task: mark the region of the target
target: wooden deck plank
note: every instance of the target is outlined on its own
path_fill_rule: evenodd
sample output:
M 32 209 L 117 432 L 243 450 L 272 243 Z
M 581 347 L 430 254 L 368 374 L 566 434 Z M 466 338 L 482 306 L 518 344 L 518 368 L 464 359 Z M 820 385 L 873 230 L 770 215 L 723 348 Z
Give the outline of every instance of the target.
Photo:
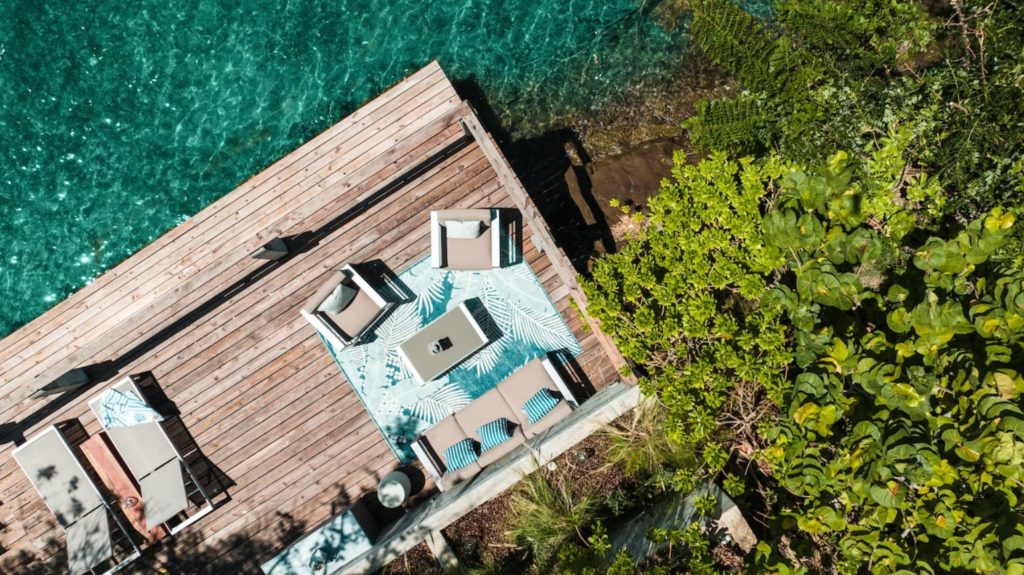
M 170 244 L 190 238 L 203 237 L 203 223 L 215 218 L 234 202 L 250 203 L 254 192 L 275 178 L 279 178 L 282 171 L 290 168 L 294 171 L 298 162 L 308 159 L 324 146 L 337 146 L 347 142 L 346 137 L 364 132 L 369 120 L 389 120 L 389 115 L 373 114 L 382 108 L 387 112 L 406 103 L 401 98 L 417 88 L 439 87 L 448 98 L 457 96 L 437 64 L 432 63 L 373 100 L 348 117 L 328 129 L 241 185 L 233 192 L 214 202 L 201 212 L 170 232 L 165 234 L 118 266 L 104 274 L 75 294 L 77 299 L 69 298 L 7 338 L 10 344 L 0 351 L 0 362 L 4 362 L 8 355 L 20 352 L 22 348 L 17 346 L 22 336 L 39 335 L 52 330 L 45 330 L 44 322 L 51 322 L 58 327 L 69 320 L 81 315 L 80 305 L 97 292 L 113 288 L 112 282 L 135 275 L 136 270 L 147 270 L 147 261 L 168 261 L 166 253 Z
M 64 360 L 73 362 L 92 355 L 105 344 L 104 338 L 94 338 L 98 332 L 108 330 L 124 331 L 122 314 L 134 314 L 128 317 L 152 317 L 160 306 L 179 303 L 185 295 L 199 291 L 206 279 L 214 277 L 223 269 L 217 263 L 233 268 L 233 277 L 243 277 L 245 271 L 256 269 L 263 262 L 246 258 L 218 258 L 221 252 L 214 242 L 201 257 L 186 256 L 187 260 L 184 266 L 172 266 L 162 273 L 152 274 L 140 291 L 123 295 L 109 304 L 120 311 L 117 315 L 111 314 L 98 321 L 82 323 L 76 328 L 62 327 L 56 336 L 51 335 L 47 340 L 59 346 L 61 337 L 75 343 L 64 344 L 63 350 L 73 350 Z M 365 195 L 400 170 L 396 162 L 409 151 L 389 140 L 377 144 L 379 155 L 354 172 L 355 182 L 346 181 L 339 184 L 344 192 L 360 191 Z M 246 227 L 253 226 L 258 230 L 271 225 L 271 231 L 264 230 L 254 235 L 249 230 L 250 243 L 241 247 L 244 256 L 260 244 L 277 235 L 274 226 L 289 227 L 302 215 L 307 215 L 321 208 L 331 195 L 329 187 L 318 188 L 318 194 L 309 194 L 309 199 L 298 208 L 293 208 L 284 215 L 278 215 L 280 210 L 266 210 L 270 215 L 259 221 L 249 221 Z M 447 128 L 452 126 L 451 116 L 458 113 L 458 108 L 443 114 L 434 111 L 418 116 L 400 136 L 410 137 L 435 121 Z M 24 362 L 20 365 L 29 369 L 20 371 L 14 366 L 7 366 L 6 377 L 25 378 L 40 375 L 31 362 Z M 77 344 L 85 334 L 86 328 L 94 337 L 88 347 Z M 163 291 L 156 286 L 175 285 L 171 280 L 176 280 L 189 289 L 173 288 Z M 62 366 L 58 364 L 55 371 L 41 376 L 42 383 L 57 376 Z M 281 208 L 284 202 L 276 202 L 274 208 Z M 429 138 L 432 132 L 425 132 L 424 138 Z M 232 244 L 232 249 L 239 249 L 237 245 Z
M 259 564 L 277 552 L 275 546 L 247 556 L 248 542 L 287 527 L 291 520 L 311 529 L 338 511 L 337 504 L 372 491 L 380 477 L 398 465 L 398 460 L 310 326 L 296 312 L 330 272 L 347 261 L 380 260 L 397 274 L 429 254 L 429 209 L 449 207 L 518 207 L 523 200 L 508 189 L 509 176 L 496 170 L 490 153 L 473 140 L 325 236 L 314 248 L 292 258 L 181 330 L 166 337 L 121 368 L 119 375 L 152 371 L 161 390 L 177 408 L 182 426 L 211 463 L 233 482 L 228 498 L 211 514 L 173 539 L 175 555 L 214 545 L 217 551 L 203 552 L 230 571 L 257 573 Z M 96 362 L 122 356 L 255 267 L 246 250 L 269 235 L 319 229 L 433 151 L 461 138 L 458 117 L 468 113 L 439 67 L 431 65 L 285 157 L 2 342 L 0 360 L 0 394 L 8 394 L 29 379 L 53 372 L 68 361 Z M 43 560 L 56 557 L 64 543 L 59 527 L 8 453 L 0 458 L 0 563 L 24 551 Z M 532 245 L 532 219 L 523 217 L 522 255 L 584 348 L 577 361 L 597 388 L 609 384 L 616 374 L 602 344 L 573 307 L 570 289 L 550 257 Z M 78 419 L 89 434 L 100 429 L 85 402 L 108 384 L 102 384 L 22 430 L 28 437 L 56 421 Z M 6 421 L 16 421 L 33 413 L 45 402 L 23 401 L 0 407 Z M 152 565 L 143 560 L 124 572 L 143 573 Z M 170 547 L 155 551 L 174 570 Z
M 223 361 L 207 354 L 210 348 L 206 348 L 200 353 L 198 349 L 195 354 L 189 354 L 191 362 L 199 365 L 212 366 L 218 366 L 222 370 L 235 371 L 235 366 L 229 363 L 230 359 L 226 357 Z M 289 318 L 294 319 L 296 317 L 294 310 L 301 306 L 301 302 L 307 298 L 309 293 L 301 293 L 297 300 L 290 303 L 285 299 L 276 304 L 283 309 L 287 309 L 290 316 L 283 318 L 286 322 Z M 178 381 L 187 382 L 190 378 L 199 381 L 204 376 L 210 374 L 184 373 L 175 373 L 171 370 L 167 375 L 171 376 L 171 381 Z M 415 248 L 422 252 L 420 256 L 426 256 L 422 246 L 427 245 L 426 228 L 423 228 L 424 235 L 420 237 L 407 236 L 406 240 L 421 247 Z M 455 197 L 464 201 L 471 199 L 465 190 L 456 189 L 444 191 L 448 195 L 455 194 Z M 417 208 L 409 211 L 411 213 L 421 213 L 420 208 L 428 208 L 437 198 L 424 198 L 425 202 L 422 206 L 414 204 L 408 207 Z M 270 286 L 270 291 L 278 293 L 294 293 L 293 286 Z M 266 334 L 255 332 L 244 332 L 248 337 L 271 341 Z M 244 317 L 244 314 L 235 309 L 225 309 L 225 316 L 232 317 Z M 334 265 L 317 266 L 321 274 L 338 266 L 337 260 Z M 162 374 L 161 364 L 147 362 L 146 367 L 157 371 Z M 244 311 L 251 303 L 243 299 L 237 303 Z M 182 405 L 179 401 L 178 407 L 184 414 L 189 411 L 188 406 Z M 313 254 L 328 254 L 333 253 L 328 249 L 314 251 Z M 317 289 L 319 281 L 309 284 L 309 291 Z M 205 390 L 206 386 L 194 385 L 190 389 Z M 384 243 L 390 244 L 393 238 L 383 237 Z M 186 395 L 177 395 L 175 399 L 188 397 L 186 391 Z M 286 274 L 280 274 L 280 278 L 291 277 Z M 347 242 L 345 246 L 351 246 L 353 242 Z M 169 388 L 168 394 L 176 390 Z M 239 372 L 234 372 L 234 376 L 239 376 Z M 299 323 L 300 328 L 305 324 Z M 231 341 L 226 338 L 222 341 Z M 249 318 L 244 318 L 247 323 Z M 417 189 L 423 189 L 422 185 Z M 202 327 L 196 326 L 197 330 Z M 273 300 L 263 298 L 267 301 Z M 127 371 L 132 371 L 130 367 Z

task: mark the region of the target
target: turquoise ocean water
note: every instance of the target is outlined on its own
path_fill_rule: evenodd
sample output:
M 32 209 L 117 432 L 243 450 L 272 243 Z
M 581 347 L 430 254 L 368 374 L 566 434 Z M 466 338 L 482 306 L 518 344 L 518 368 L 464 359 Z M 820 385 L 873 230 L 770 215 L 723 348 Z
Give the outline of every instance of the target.
M 27 322 L 400 79 L 436 58 L 453 79 L 473 77 L 512 134 L 522 134 L 622 94 L 639 83 L 655 81 L 676 68 L 687 41 L 683 28 L 665 31 L 650 13 L 652 0 L 357 0 L 137 1 L 51 2 L 0 0 L 0 325 L 1 337 Z

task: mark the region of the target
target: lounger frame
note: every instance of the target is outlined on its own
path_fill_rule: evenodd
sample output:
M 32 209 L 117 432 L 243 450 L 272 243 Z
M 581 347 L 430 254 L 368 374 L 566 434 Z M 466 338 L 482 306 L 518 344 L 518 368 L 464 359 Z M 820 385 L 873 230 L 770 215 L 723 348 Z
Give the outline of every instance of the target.
M 110 504 L 96 485 L 64 435 L 56 425 L 51 426 L 32 437 L 11 452 L 12 457 L 37 491 L 34 483 L 31 479 L 28 471 L 22 465 L 15 455 L 30 446 L 38 439 L 47 433 L 55 433 L 61 444 L 71 456 L 76 466 L 86 480 L 88 485 L 97 495 L 108 517 L 113 519 L 117 529 L 124 538 L 130 544 L 132 551 L 122 561 L 115 561 L 113 555 L 109 559 L 116 562 L 109 570 L 98 572 L 93 568 L 89 568 L 91 573 L 101 573 L 105 575 L 116 573 L 139 557 L 141 552 L 135 540 L 114 511 Z M 55 518 L 59 517 L 48 501 L 39 494 L 47 508 Z M 58 522 L 62 529 L 66 531 L 66 527 Z
M 194 448 L 184 454 L 180 453 L 171 440 L 161 422 L 158 426 L 162 436 L 194 487 L 193 491 L 186 491 L 186 498 L 189 502 L 189 508 L 193 502 L 192 496 L 198 493 L 205 503 L 192 515 L 187 515 L 188 507 L 177 515 L 187 514 L 186 518 L 173 525 L 166 522 L 160 525 L 172 536 L 198 521 L 213 511 L 215 506 L 206 490 L 184 458 L 198 452 L 198 448 Z M 103 426 L 100 405 L 104 394 L 111 388 L 109 387 L 87 402 L 102 427 Z M 133 392 L 140 399 L 149 403 L 138 387 L 135 376 L 128 376 L 124 379 L 119 381 L 117 385 L 123 381 L 129 381 Z M 111 435 L 107 435 L 116 451 L 118 447 Z M 137 477 L 128 469 L 138 483 L 143 478 Z M 151 529 L 156 526 L 146 525 Z

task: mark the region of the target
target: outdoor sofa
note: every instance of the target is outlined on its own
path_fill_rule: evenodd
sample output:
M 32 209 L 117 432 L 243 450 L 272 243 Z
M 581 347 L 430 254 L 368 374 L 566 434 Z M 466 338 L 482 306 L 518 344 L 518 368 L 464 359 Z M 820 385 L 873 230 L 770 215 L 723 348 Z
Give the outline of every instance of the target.
M 501 258 L 500 209 L 450 209 L 431 212 L 431 267 L 452 270 L 483 270 L 501 267 Z
M 332 347 L 338 350 L 357 343 L 385 314 L 395 303 L 387 301 L 352 265 L 345 265 L 339 270 L 333 273 L 317 292 L 309 299 L 301 310 L 301 314 Z
M 128 376 L 89 401 L 89 406 L 104 428 L 105 433 L 138 485 L 141 493 L 146 525 L 150 529 L 163 525 L 171 535 L 179 532 L 212 511 L 214 506 L 208 495 L 188 464 L 171 441 L 161 421 L 156 421 L 127 426 L 104 426 L 103 403 L 106 396 L 112 389 L 135 398 L 148 406 L 146 399 L 137 385 L 133 376 Z M 202 503 L 195 513 L 186 517 L 186 512 L 190 506 L 190 497 L 202 498 Z M 193 490 L 187 490 L 190 483 Z
M 116 571 L 120 566 L 138 557 L 139 549 L 132 537 L 104 498 L 63 434 L 57 427 L 51 426 L 14 450 L 12 454 L 65 533 L 70 574 L 75 575 L 93 572 L 105 564 L 110 566 L 105 573 Z M 127 556 L 118 561 L 113 560 L 114 548 L 109 522 L 112 517 L 119 537 L 126 540 Z
M 541 434 L 568 415 L 578 403 L 566 384 L 547 357 L 533 360 L 465 407 L 426 430 L 412 445 L 412 449 L 439 489 L 443 491 L 464 480 L 474 476 L 484 468 L 532 438 Z M 483 439 L 478 432 L 481 427 L 500 418 L 505 418 L 511 425 L 510 438 L 488 450 L 481 450 Z M 450 469 L 446 449 L 467 438 L 473 440 L 478 460 L 454 470 Z M 557 402 L 544 416 L 532 423 L 522 407 L 542 389 L 546 389 Z

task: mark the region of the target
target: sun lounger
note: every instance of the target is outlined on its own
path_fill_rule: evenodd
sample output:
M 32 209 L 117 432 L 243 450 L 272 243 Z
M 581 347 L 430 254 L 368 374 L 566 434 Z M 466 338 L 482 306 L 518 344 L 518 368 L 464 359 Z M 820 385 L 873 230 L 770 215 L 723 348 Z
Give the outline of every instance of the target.
M 213 506 L 206 492 L 170 439 L 161 422 L 148 422 L 125 427 L 117 426 L 104 426 L 105 432 L 138 484 L 142 495 L 147 527 L 152 528 L 163 524 L 171 534 L 175 534 L 211 511 Z M 90 407 L 103 426 L 102 405 L 106 394 L 111 389 L 134 396 L 143 402 L 147 401 L 131 376 L 123 379 L 89 402 Z M 187 487 L 189 481 L 194 487 L 192 495 L 198 494 L 204 501 L 198 512 L 186 518 L 182 516 L 190 507 L 189 493 Z
M 119 534 L 126 539 L 131 548 L 131 554 L 122 560 L 121 565 L 138 557 L 138 548 L 118 518 L 107 504 L 97 487 L 58 428 L 50 427 L 13 451 L 13 456 L 65 532 L 70 572 L 74 575 L 88 573 L 109 561 L 113 562 L 114 549 L 109 520 L 113 518 Z M 115 571 L 119 565 L 113 565 L 107 572 Z
M 431 257 L 432 267 L 453 270 L 485 270 L 501 266 L 501 256 L 500 211 L 496 209 L 451 209 L 431 212 Z M 466 223 L 479 222 L 479 226 L 469 226 L 474 230 L 465 230 Z M 458 234 L 449 231 L 457 225 L 462 228 Z
M 440 490 L 444 491 L 459 482 L 474 476 L 484 468 L 512 451 L 517 447 L 546 431 L 569 414 L 578 402 L 549 359 L 545 357 L 532 361 L 518 370 L 489 391 L 454 414 L 444 419 L 425 431 L 411 446 L 423 466 Z M 470 465 L 450 472 L 444 450 L 463 439 L 473 439 L 479 451 L 482 440 L 478 432 L 480 427 L 499 418 L 506 418 L 512 425 L 511 438 L 489 450 L 478 452 L 478 460 Z M 531 423 L 522 406 L 543 387 L 560 400 L 544 417 Z
M 328 280 L 307 302 L 301 311 L 302 316 L 337 350 L 358 343 L 374 324 L 384 317 L 386 311 L 395 304 L 387 301 L 352 265 L 346 265 L 340 270 L 332 274 Z M 341 284 L 356 291 L 355 295 L 338 311 L 330 311 L 324 302 L 333 296 Z

